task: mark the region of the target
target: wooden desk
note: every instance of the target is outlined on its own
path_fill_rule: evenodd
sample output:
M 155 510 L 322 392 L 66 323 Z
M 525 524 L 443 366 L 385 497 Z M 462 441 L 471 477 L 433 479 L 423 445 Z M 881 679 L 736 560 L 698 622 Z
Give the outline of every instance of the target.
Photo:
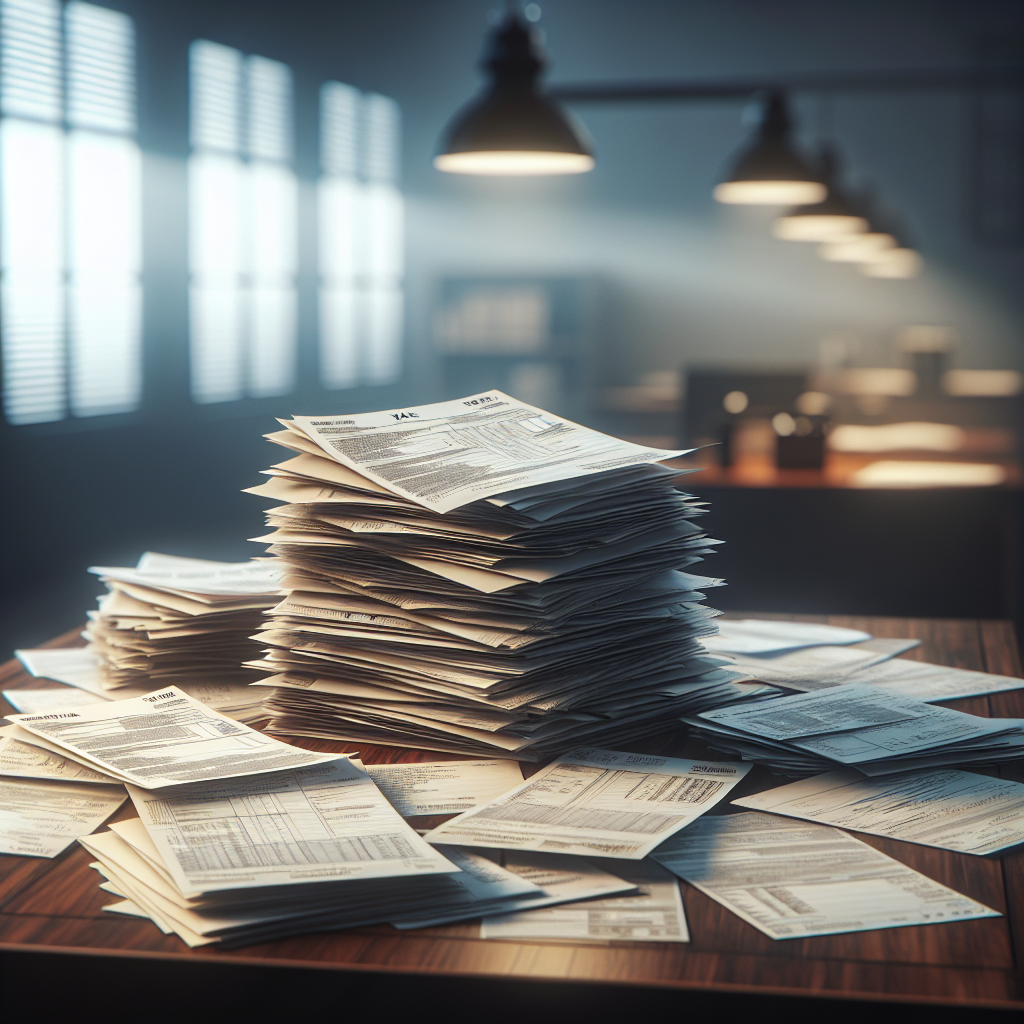
M 678 993 L 680 1010 L 702 994 L 828 997 L 972 1009 L 1024 1010 L 1024 848 L 997 858 L 978 858 L 860 834 L 861 838 L 923 873 L 1007 915 L 1001 918 L 774 942 L 684 882 L 681 887 L 693 940 L 688 944 L 647 943 L 555 944 L 479 940 L 474 922 L 405 933 L 383 926 L 300 936 L 234 951 L 188 950 L 176 937 L 163 935 L 150 923 L 101 913 L 112 897 L 100 890 L 86 851 L 75 846 L 54 860 L 0 856 L 0 952 L 97 954 L 122 959 L 122 977 L 143 969 L 130 958 L 191 963 L 313 967 L 343 972 L 380 972 L 382 992 L 400 976 L 461 977 L 466 984 L 517 979 L 526 982 L 558 981 L 578 984 L 581 1000 L 614 983 Z M 1022 675 L 1011 624 L 997 621 L 791 616 L 775 618 L 827 621 L 884 636 L 921 638 L 923 644 L 908 657 L 1007 675 Z M 951 706 L 984 716 L 1024 717 L 1024 690 L 952 702 Z M 642 746 L 646 751 L 703 757 L 705 752 L 675 731 Z M 444 759 L 442 754 L 361 746 L 367 763 Z M 0 669 L 3 689 L 46 686 L 26 675 L 15 661 Z M 734 795 L 761 790 L 779 783 L 758 767 Z M 1001 775 L 1024 782 L 1024 770 L 1019 762 L 999 770 Z M 57 638 L 50 646 L 76 646 L 75 632 Z M 342 745 L 304 741 L 302 745 L 317 749 L 345 749 Z M 130 802 L 120 816 L 134 817 Z

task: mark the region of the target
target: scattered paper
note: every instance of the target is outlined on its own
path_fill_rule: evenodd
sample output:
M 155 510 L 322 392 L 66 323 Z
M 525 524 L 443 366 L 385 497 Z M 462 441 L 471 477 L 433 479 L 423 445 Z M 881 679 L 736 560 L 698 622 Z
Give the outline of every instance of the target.
M 569 753 L 490 804 L 464 813 L 428 833 L 428 842 L 602 856 L 638 860 L 724 798 L 749 769 L 748 765 L 694 761 L 583 748 Z
M 867 779 L 854 770 L 841 770 L 806 779 L 749 797 L 732 801 L 735 805 L 963 853 L 986 855 L 1024 842 L 1024 784 L 951 769 L 917 771 Z
M 9 734 L 8 730 L 13 731 L 14 727 L 2 727 L 0 731 L 0 775 L 19 777 L 120 785 L 120 781 L 75 761 L 34 745 L 20 741 Z
M 1 777 L 0 782 L 0 853 L 47 858 L 54 858 L 80 837 L 91 833 L 119 808 L 126 798 L 124 791 L 107 786 Z
M 997 912 L 934 881 L 839 830 L 822 825 L 790 821 L 766 814 L 751 812 L 735 815 L 705 817 L 671 839 L 652 858 L 770 937 L 782 939 L 1003 916 Z
M 522 772 L 516 762 L 505 760 L 453 761 L 431 763 L 409 763 L 366 766 L 367 772 L 401 816 L 410 816 L 461 813 L 485 803 L 522 782 Z
M 105 698 L 90 693 L 86 691 L 70 688 L 51 689 L 21 690 L 3 690 L 3 697 L 17 712 L 31 714 L 62 708 L 105 702 Z
M 287 745 L 222 715 L 173 687 L 146 696 L 37 715 L 10 715 L 9 719 L 34 737 L 31 741 L 60 753 L 66 752 L 106 773 L 151 790 L 184 783 L 264 773 L 334 761 L 340 755 L 311 752 Z
M 590 941 L 594 942 L 629 941 L 688 942 L 689 935 L 678 882 L 672 874 L 650 861 L 625 864 L 615 862 L 614 869 L 623 880 L 637 886 L 637 894 L 577 902 L 486 917 L 481 922 L 480 937 L 486 939 L 537 939 L 547 941 Z
M 794 650 L 824 645 L 841 645 L 852 644 L 872 639 L 871 633 L 825 624 L 753 619 L 733 620 L 719 619 L 718 624 L 718 634 L 704 639 L 703 644 L 714 653 L 763 654 Z

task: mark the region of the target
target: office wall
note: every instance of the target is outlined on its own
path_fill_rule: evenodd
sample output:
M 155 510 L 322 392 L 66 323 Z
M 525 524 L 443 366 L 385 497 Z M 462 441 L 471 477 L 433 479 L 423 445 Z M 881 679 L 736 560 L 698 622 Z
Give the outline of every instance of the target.
M 145 327 L 146 401 L 138 415 L 64 426 L 1 429 L 9 514 L 2 647 L 33 643 L 78 621 L 98 588 L 84 574 L 85 565 L 134 559 L 143 548 L 235 558 L 257 549 L 243 540 L 260 530 L 260 501 L 238 494 L 268 462 L 268 446 L 258 438 L 280 414 L 378 408 L 431 400 L 440 387 L 429 328 L 437 282 L 443 275 L 473 272 L 600 275 L 612 300 L 597 372 L 606 382 L 627 383 L 642 373 L 705 360 L 780 365 L 810 360 L 823 333 L 854 332 L 866 364 L 891 361 L 890 336 L 904 322 L 943 323 L 958 331 L 964 366 L 1021 366 L 1021 250 L 979 245 L 968 230 L 971 100 L 941 93 L 840 98 L 830 108 L 800 98 L 797 111 L 807 144 L 825 127 L 848 155 L 853 180 L 871 177 L 889 206 L 904 216 L 927 269 L 915 282 L 868 280 L 848 267 L 823 264 L 808 248 L 771 239 L 763 213 L 718 207 L 709 195 L 724 162 L 746 135 L 737 103 L 631 105 L 576 108 L 595 139 L 599 162 L 593 174 L 571 179 L 526 181 L 474 180 L 438 174 L 430 164 L 439 130 L 480 81 L 475 68 L 491 4 L 474 0 L 323 2 L 316 0 L 109 0 L 135 19 L 139 35 L 141 143 L 145 152 Z M 335 79 L 395 97 L 404 110 L 404 187 L 408 201 L 406 373 L 396 386 L 327 393 L 317 385 L 312 245 L 303 248 L 300 386 L 293 398 L 197 408 L 188 401 L 186 267 L 187 46 L 197 36 L 284 61 L 295 71 L 302 216 L 311 223 L 317 154 L 316 93 L 322 80 Z M 1024 30 L 1020 5 L 1008 2 L 835 2 L 739 0 L 545 0 L 542 19 L 555 81 L 665 77 L 727 77 L 804 71 L 963 66 L 972 63 L 978 40 Z

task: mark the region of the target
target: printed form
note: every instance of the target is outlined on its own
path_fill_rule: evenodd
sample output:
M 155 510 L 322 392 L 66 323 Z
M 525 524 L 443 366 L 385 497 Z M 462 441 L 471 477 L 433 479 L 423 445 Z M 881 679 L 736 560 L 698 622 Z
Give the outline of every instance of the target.
M 635 445 L 600 433 L 521 402 L 496 390 L 472 397 L 401 410 L 316 418 L 297 416 L 285 426 L 310 439 L 330 457 L 389 490 L 440 514 L 477 500 L 526 487 L 660 461 L 687 454 L 689 450 L 665 450 Z
M 377 765 L 365 766 L 369 775 L 392 805 L 403 817 L 459 813 L 479 806 L 522 782 L 522 772 L 516 762 L 505 760 L 479 760 Z
M 694 761 L 585 748 L 570 753 L 491 803 L 458 816 L 426 834 L 428 842 L 601 856 L 638 860 L 724 798 L 747 773 L 751 765 Z
M 36 715 L 11 715 L 7 717 L 24 731 L 14 736 L 55 752 L 69 755 L 121 780 L 149 789 L 192 782 L 257 774 L 334 761 L 341 755 L 310 752 L 281 742 L 214 711 L 173 686 L 150 695 Z
M 756 812 L 704 818 L 670 840 L 652 858 L 774 940 L 1001 916 L 995 911 L 932 880 L 845 833 L 823 825 L 795 822 Z
M 812 821 L 896 839 L 970 854 L 985 855 L 1024 842 L 1024 784 L 952 769 L 921 770 L 869 779 L 854 770 L 834 771 L 734 801 L 734 805 Z
M 121 806 L 126 798 L 123 789 L 109 786 L 9 778 L 0 778 L 0 853 L 49 858 L 55 857 L 80 837 L 90 834 Z
M 235 889 L 415 875 L 447 874 L 459 870 L 405 823 L 359 766 L 346 759 L 277 774 L 193 785 L 165 793 L 148 792 L 131 785 L 128 789 L 139 815 L 176 887 L 186 897 Z

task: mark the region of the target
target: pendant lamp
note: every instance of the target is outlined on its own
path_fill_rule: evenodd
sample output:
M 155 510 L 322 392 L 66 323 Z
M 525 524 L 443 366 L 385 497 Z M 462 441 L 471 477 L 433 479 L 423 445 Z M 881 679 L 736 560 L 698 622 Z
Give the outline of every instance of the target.
M 453 173 L 484 175 L 547 175 L 583 173 L 592 169 L 595 162 L 585 131 L 567 112 L 539 90 L 539 78 L 546 64 L 534 33 L 523 21 L 514 8 L 491 34 L 482 65 L 491 78 L 483 94 L 457 113 L 444 132 L 441 150 L 433 164 L 440 170 Z
M 760 125 L 755 139 L 739 156 L 729 178 L 715 187 L 714 196 L 717 201 L 729 204 L 784 205 L 817 204 L 826 199 L 828 191 L 820 176 L 796 151 L 790 139 L 791 122 L 783 94 L 776 91 L 768 94 L 764 103 Z
M 828 242 L 851 238 L 868 231 L 868 222 L 845 197 L 840 186 L 837 154 L 831 146 L 825 146 L 822 152 L 821 165 L 822 179 L 828 191 L 826 198 L 820 203 L 798 206 L 778 218 L 773 225 L 773 232 L 779 239 L 799 241 Z

